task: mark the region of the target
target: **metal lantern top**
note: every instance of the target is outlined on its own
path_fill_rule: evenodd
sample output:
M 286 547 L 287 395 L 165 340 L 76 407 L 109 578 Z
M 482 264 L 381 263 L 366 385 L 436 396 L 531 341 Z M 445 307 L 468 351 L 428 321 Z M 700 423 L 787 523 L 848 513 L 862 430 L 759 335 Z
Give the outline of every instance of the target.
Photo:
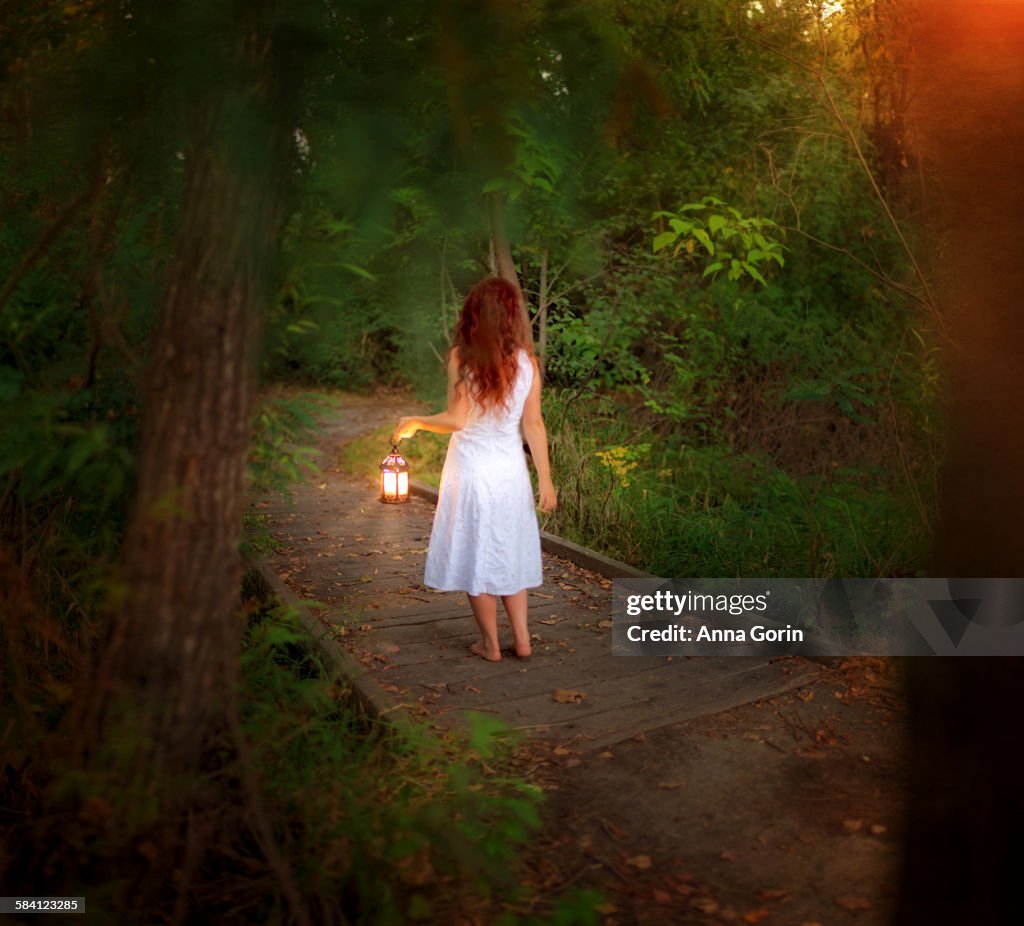
M 409 502 L 409 464 L 399 452 L 397 444 L 392 444 L 391 452 L 380 462 L 381 478 L 381 489 L 380 502 L 394 504 Z

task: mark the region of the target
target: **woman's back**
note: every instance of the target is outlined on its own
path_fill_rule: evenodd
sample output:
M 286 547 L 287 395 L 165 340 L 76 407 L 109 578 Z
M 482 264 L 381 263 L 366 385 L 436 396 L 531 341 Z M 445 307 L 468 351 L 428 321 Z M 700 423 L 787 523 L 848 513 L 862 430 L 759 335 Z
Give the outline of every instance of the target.
M 520 424 L 525 404 L 533 379 L 533 364 L 526 350 L 519 348 L 517 352 L 517 369 L 516 376 L 505 402 L 484 409 L 473 397 L 471 374 L 468 382 L 470 399 L 469 409 L 465 426 L 452 438 L 464 441 L 486 437 L 490 439 L 506 438 L 513 443 L 521 444 Z
M 440 493 L 425 574 L 425 583 L 436 588 L 464 590 L 472 594 L 507 595 L 542 583 L 539 541 L 531 484 L 524 454 L 520 428 L 525 403 L 533 381 L 533 364 L 526 350 L 517 351 L 517 369 L 507 402 L 485 408 L 473 400 L 464 427 L 452 435 L 442 475 Z

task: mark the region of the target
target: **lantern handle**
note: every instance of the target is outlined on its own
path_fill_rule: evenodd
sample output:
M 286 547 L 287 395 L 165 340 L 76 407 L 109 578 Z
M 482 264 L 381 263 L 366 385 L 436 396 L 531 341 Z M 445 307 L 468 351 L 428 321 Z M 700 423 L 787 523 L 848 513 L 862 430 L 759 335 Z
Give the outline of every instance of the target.
M 391 441 L 391 446 L 392 452 L 398 452 L 398 446 L 401 440 L 401 438 L 397 441 Z

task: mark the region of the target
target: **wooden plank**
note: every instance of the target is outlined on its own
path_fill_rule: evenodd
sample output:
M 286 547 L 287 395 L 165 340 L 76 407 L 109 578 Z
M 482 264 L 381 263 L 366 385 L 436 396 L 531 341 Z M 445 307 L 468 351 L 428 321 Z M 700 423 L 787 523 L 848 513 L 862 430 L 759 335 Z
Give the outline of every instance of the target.
M 791 670 L 788 674 L 778 665 L 766 664 L 732 673 L 711 675 L 698 686 L 674 693 L 672 697 L 655 699 L 650 705 L 633 705 L 617 711 L 583 719 L 571 732 L 584 735 L 587 746 L 595 749 L 604 748 L 642 733 L 647 733 L 663 727 L 723 711 L 778 695 L 805 685 L 817 674 L 807 667 Z M 547 733 L 564 736 L 567 729 L 552 730 Z
M 477 709 L 498 715 L 514 728 L 535 735 L 552 735 L 559 739 L 578 738 L 585 748 L 598 749 L 627 740 L 640 733 L 769 698 L 806 683 L 814 674 L 804 668 L 784 672 L 782 666 L 770 664 L 751 657 L 734 657 L 733 662 L 745 661 L 731 668 L 713 665 L 713 657 L 689 661 L 705 663 L 700 670 L 665 674 L 636 685 L 620 685 L 622 690 L 588 692 L 589 710 L 561 711 L 557 708 L 581 709 L 586 705 L 560 705 L 542 695 L 504 703 L 459 705 L 441 713 L 444 723 L 459 723 L 466 712 Z

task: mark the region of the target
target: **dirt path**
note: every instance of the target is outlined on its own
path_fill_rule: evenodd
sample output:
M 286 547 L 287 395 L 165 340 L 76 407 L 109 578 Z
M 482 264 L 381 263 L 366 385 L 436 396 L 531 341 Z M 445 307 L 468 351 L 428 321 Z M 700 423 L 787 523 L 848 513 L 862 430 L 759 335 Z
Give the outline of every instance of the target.
M 522 768 L 548 792 L 547 826 L 531 864 L 537 883 L 556 891 L 568 884 L 598 886 L 609 899 L 603 910 L 605 923 L 885 924 L 894 888 L 901 795 L 902 708 L 887 666 L 880 660 L 850 660 L 835 668 L 795 658 L 709 657 L 692 660 L 611 656 L 610 581 L 545 553 L 545 585 L 530 594 L 534 656 L 526 662 L 510 656 L 495 665 L 466 654 L 474 627 L 463 596 L 433 592 L 421 584 L 433 506 L 419 498 L 403 506 L 379 505 L 373 482 L 345 476 L 336 465 L 341 443 L 397 416 L 408 403 L 388 398 L 346 398 L 342 407 L 325 415 L 320 477 L 296 488 L 292 501 L 274 498 L 257 504 L 276 543 L 270 566 L 302 597 L 316 599 L 327 607 L 318 613 L 394 702 L 439 724 L 463 724 L 472 710 L 499 717 L 527 735 Z

